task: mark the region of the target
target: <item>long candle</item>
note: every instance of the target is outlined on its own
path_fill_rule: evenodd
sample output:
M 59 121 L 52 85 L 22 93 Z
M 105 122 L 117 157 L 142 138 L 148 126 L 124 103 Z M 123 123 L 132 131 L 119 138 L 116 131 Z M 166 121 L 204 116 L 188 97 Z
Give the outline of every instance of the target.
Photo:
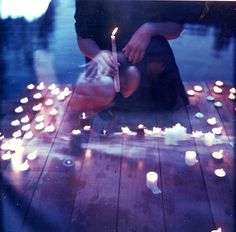
M 116 63 L 117 63 L 117 52 L 116 48 L 115 35 L 118 30 L 117 26 L 113 31 L 111 36 L 112 52 L 113 57 Z M 120 85 L 119 74 L 117 70 L 116 76 L 115 74 L 114 79 L 114 84 L 115 90 L 116 92 L 120 92 Z M 118 69 L 118 67 L 116 68 Z

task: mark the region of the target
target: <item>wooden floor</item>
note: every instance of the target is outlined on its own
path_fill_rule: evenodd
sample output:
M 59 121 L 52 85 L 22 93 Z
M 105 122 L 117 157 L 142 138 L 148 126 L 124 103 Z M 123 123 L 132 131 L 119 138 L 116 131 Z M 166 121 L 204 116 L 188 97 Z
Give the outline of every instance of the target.
M 185 83 L 186 89 L 191 89 L 196 84 L 200 84 L 204 90 L 189 98 L 191 105 L 172 114 L 136 113 L 115 112 L 111 115 L 107 112 L 85 119 L 81 119 L 78 114 L 71 110 L 70 105 L 74 94 L 69 95 L 64 101 L 60 101 L 47 90 L 42 90 L 43 98 L 38 103 L 50 98 L 54 99 L 54 105 L 49 107 L 43 105 L 41 112 L 35 113 L 31 107 L 36 104 L 32 97 L 36 90 L 27 90 L 24 96 L 29 97 L 29 103 L 25 104 L 23 113 L 16 114 L 13 109 L 21 104 L 17 101 L 9 110 L 5 104 L 5 116 L 1 122 L 1 132 L 6 138 L 10 138 L 11 134 L 19 128 L 10 125 L 11 120 L 20 119 L 28 113 L 34 137 L 29 140 L 23 139 L 25 149 L 22 158 L 22 162 L 26 161 L 28 153 L 37 151 L 38 157 L 34 160 L 29 160 L 29 170 L 25 171 L 16 170 L 12 160 L 2 160 L 1 212 L 2 224 L 1 232 L 58 232 L 62 231 L 79 232 L 186 232 L 208 232 L 221 228 L 223 232 L 234 232 L 233 178 L 234 170 L 233 135 L 235 106 L 233 101 L 228 99 L 228 94 L 232 84 L 225 84 L 222 94 L 214 94 L 212 90 L 213 82 L 189 83 Z M 121 126 L 127 126 L 134 131 L 141 122 L 149 129 L 156 125 L 163 129 L 179 123 L 187 128 L 189 136 L 187 140 L 180 141 L 178 145 L 165 145 L 164 136 L 142 135 L 125 135 L 121 133 Z M 222 127 L 222 135 L 216 136 L 216 144 L 210 147 L 205 146 L 202 139 L 195 139 L 190 136 L 193 131 L 209 132 L 214 127 L 207 124 L 206 120 L 214 116 L 217 121 L 216 127 Z M 159 174 L 158 185 L 162 193 L 154 194 L 146 187 L 146 173 L 150 171 L 155 171 Z M 56 126 L 56 131 L 52 133 L 34 130 L 35 118 L 40 114 L 44 114 L 44 124 L 52 124 Z M 186 166 L 184 156 L 186 150 L 193 150 L 197 152 L 197 163 L 193 166 Z M 207 101 L 206 97 L 210 94 L 223 103 L 222 108 L 216 108 L 213 102 Z M 215 159 L 210 154 L 221 149 L 225 150 L 222 162 Z M 226 173 L 226 177 L 217 177 L 213 171 L 223 168 Z M 59 112 L 56 116 L 50 116 L 49 112 L 55 106 Z M 81 135 L 72 135 L 72 129 L 81 129 Z M 108 130 L 108 136 L 101 136 L 100 131 L 104 129 Z M 91 125 L 91 132 L 82 130 L 85 125 Z M 204 118 L 195 118 L 197 112 L 204 113 Z M 7 152 L 1 149 L 1 156 Z M 4 139 L 2 144 L 8 140 Z

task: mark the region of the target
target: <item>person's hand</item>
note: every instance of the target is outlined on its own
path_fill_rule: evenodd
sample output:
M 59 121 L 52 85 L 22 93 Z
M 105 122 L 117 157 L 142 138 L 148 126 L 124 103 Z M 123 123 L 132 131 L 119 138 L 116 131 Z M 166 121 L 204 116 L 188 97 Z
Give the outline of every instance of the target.
M 123 49 L 122 51 L 129 61 L 133 63 L 134 64 L 141 61 L 143 58 L 147 47 L 148 47 L 151 37 L 151 29 L 148 23 L 145 23 L 134 33 L 129 41 Z

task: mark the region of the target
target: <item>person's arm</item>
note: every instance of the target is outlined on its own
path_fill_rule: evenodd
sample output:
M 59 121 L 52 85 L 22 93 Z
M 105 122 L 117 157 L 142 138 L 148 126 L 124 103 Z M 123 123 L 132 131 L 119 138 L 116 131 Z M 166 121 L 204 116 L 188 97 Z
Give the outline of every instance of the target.
M 123 49 L 124 55 L 128 58 L 130 62 L 135 63 L 136 63 L 142 60 L 144 56 L 146 49 L 147 48 L 152 37 L 157 36 L 162 36 L 169 40 L 178 38 L 183 29 L 181 25 L 177 23 L 173 22 L 163 22 L 157 23 L 147 22 L 149 23 L 144 23 L 132 36 L 131 38 L 127 44 Z

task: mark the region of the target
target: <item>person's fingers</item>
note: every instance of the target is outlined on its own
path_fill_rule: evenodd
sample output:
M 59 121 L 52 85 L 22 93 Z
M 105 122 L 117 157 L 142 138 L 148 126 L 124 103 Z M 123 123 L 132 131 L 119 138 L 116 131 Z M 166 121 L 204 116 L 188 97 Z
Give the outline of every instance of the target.
M 127 46 L 122 50 L 126 58 L 129 59 L 129 56 L 131 49 L 129 46 Z
M 136 55 L 137 51 L 134 49 L 133 48 L 130 52 L 128 57 L 129 61 L 133 63 L 134 62 L 134 58 Z

